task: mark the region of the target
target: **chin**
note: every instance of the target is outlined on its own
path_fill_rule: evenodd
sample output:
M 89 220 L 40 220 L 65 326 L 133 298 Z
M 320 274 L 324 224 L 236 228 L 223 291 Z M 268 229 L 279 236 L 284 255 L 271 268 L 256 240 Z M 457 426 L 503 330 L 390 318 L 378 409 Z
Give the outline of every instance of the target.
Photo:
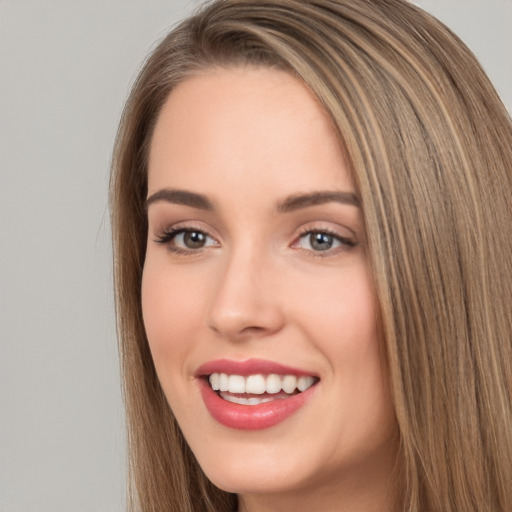
M 202 467 L 206 475 L 213 484 L 224 491 L 241 495 L 262 494 L 277 494 L 291 492 L 305 486 L 305 482 L 308 480 L 306 475 L 302 474 L 298 474 L 295 468 L 289 468 L 281 464 L 277 464 L 272 467 L 256 462 L 245 461 L 245 463 L 239 463 L 229 466 L 222 464 L 217 464 L 214 468 Z

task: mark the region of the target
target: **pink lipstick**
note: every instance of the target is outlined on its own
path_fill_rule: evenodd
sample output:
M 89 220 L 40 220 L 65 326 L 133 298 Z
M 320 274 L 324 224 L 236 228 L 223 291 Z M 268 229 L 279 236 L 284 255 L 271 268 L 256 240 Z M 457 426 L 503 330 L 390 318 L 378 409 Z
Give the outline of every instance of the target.
M 209 362 L 201 366 L 195 373 L 206 408 L 215 420 L 227 427 L 244 430 L 257 430 L 271 427 L 285 420 L 301 408 L 314 394 L 318 380 L 317 376 L 310 372 L 269 361 L 257 359 L 238 361 L 223 359 Z

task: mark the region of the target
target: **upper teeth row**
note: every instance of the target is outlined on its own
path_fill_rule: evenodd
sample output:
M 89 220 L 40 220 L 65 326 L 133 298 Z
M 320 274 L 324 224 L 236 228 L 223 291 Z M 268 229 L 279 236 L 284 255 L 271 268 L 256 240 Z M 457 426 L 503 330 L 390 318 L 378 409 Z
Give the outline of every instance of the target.
M 302 392 L 309 388 L 314 383 L 315 378 L 311 376 L 302 376 L 286 375 L 282 376 L 275 374 L 264 375 L 258 374 L 246 376 L 234 375 L 230 375 L 223 373 L 212 373 L 209 377 L 210 384 L 213 390 L 226 391 L 233 393 L 247 393 L 258 394 L 269 393 L 274 394 L 283 391 L 287 393 L 292 393 L 297 389 Z

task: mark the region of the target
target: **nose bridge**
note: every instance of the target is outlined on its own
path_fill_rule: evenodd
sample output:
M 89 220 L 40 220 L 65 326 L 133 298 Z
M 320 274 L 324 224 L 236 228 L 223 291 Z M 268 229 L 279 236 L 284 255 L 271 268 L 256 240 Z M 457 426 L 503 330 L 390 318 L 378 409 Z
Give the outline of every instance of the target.
M 234 339 L 250 335 L 255 336 L 263 336 L 279 330 L 283 321 L 283 316 L 279 306 L 279 301 L 275 294 L 275 288 L 269 285 L 276 276 L 271 276 L 274 272 L 271 258 L 268 253 L 249 240 L 243 245 L 227 252 L 224 263 L 212 295 L 208 321 L 209 327 L 222 336 L 227 338 Z

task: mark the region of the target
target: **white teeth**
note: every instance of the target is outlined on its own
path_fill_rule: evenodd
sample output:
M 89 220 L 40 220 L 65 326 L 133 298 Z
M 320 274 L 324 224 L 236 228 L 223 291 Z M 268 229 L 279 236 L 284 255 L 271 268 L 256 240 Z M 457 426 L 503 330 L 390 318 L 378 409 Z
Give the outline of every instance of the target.
M 245 385 L 245 392 L 255 394 L 262 394 L 266 392 L 266 384 L 265 377 L 260 374 L 256 375 L 251 375 L 246 378 Z
M 305 391 L 314 384 L 315 378 L 311 376 L 303 376 L 297 377 L 293 375 L 286 375 L 282 376 L 274 374 L 265 375 L 259 374 L 250 375 L 246 377 L 238 375 L 229 375 L 225 373 L 212 373 L 209 377 L 209 381 L 213 390 L 217 391 L 234 393 L 265 394 L 263 393 L 276 394 L 282 391 L 288 394 L 293 393 L 296 389 L 300 392 Z M 260 400 L 258 397 L 254 400 Z M 250 400 L 245 398 L 243 400 Z
M 212 388 L 212 389 L 216 391 L 220 389 L 220 374 L 216 373 L 215 373 L 211 375 L 210 376 L 209 381 Z
M 300 392 L 304 391 L 313 385 L 314 381 L 314 378 L 310 376 L 301 376 L 300 378 L 299 376 L 297 383 L 297 387 Z
M 295 376 L 291 375 L 285 375 L 282 381 L 282 389 L 287 393 L 291 393 L 296 389 L 297 383 L 297 379 Z
M 226 395 L 222 398 L 227 401 L 243 405 L 256 405 L 275 400 L 271 397 L 261 398 L 252 397 L 250 398 L 239 397 L 234 395 Z
M 219 374 L 219 390 L 222 391 L 228 391 L 229 387 L 228 380 L 228 375 L 224 373 L 220 373 L 222 374 Z
M 230 375 L 228 379 L 228 391 L 231 393 L 245 393 L 246 391 L 246 387 L 245 383 L 246 379 L 242 376 L 236 375 Z
M 281 377 L 275 374 L 271 374 L 267 376 L 266 383 L 266 391 L 269 393 L 274 394 L 280 392 L 282 388 L 281 385 Z

